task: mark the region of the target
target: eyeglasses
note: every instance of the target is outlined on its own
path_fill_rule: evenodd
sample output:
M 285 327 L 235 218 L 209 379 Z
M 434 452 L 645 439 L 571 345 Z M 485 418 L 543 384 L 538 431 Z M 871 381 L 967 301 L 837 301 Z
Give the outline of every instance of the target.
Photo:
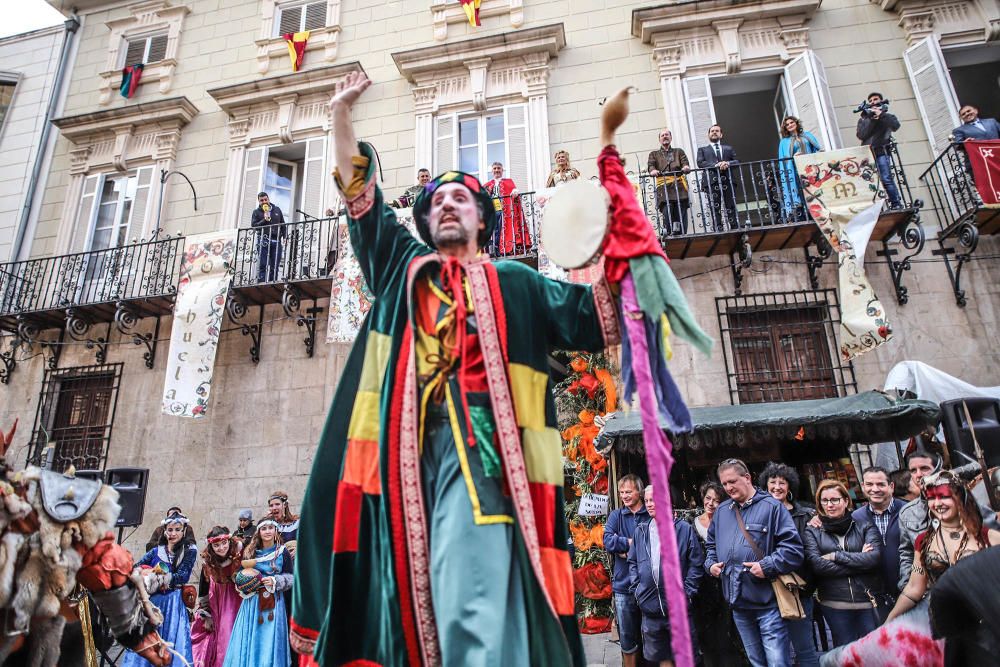
M 840 504 L 844 499 L 840 497 L 834 498 L 824 498 L 820 500 L 821 504 L 833 505 Z

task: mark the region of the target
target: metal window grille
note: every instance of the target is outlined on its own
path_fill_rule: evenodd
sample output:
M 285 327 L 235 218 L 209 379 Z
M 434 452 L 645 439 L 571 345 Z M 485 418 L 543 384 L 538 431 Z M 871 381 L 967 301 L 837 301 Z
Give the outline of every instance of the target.
M 46 372 L 37 409 L 28 464 L 45 466 L 60 472 L 73 465 L 79 470 L 105 468 L 115 414 L 123 363 L 110 364 L 50 370 Z
M 840 361 L 836 334 L 841 316 L 836 290 L 832 290 L 798 291 L 718 297 L 716 301 L 731 403 L 736 404 L 813 399 L 841 396 L 858 391 L 852 363 Z

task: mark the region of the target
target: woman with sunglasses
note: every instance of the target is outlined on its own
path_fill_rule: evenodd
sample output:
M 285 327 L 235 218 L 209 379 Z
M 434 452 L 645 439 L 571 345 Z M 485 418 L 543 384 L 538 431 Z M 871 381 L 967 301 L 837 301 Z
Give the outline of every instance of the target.
M 950 471 L 943 471 L 934 475 L 926 476 L 923 481 L 924 491 L 932 521 L 927 530 L 916 538 L 913 568 L 908 582 L 888 617 L 887 623 L 918 605 L 934 584 L 950 567 L 963 558 L 1000 543 L 1000 532 L 986 529 L 983 524 L 983 518 L 976 501 L 963 482 Z
M 816 578 L 819 605 L 830 628 L 835 647 L 847 644 L 875 630 L 878 624 L 875 601 L 884 588 L 879 571 L 882 545 L 882 539 L 877 527 L 872 522 L 855 522 L 850 511 L 850 497 L 846 486 L 839 481 L 827 479 L 820 483 L 815 496 L 822 527 L 807 526 L 804 538 L 806 557 Z

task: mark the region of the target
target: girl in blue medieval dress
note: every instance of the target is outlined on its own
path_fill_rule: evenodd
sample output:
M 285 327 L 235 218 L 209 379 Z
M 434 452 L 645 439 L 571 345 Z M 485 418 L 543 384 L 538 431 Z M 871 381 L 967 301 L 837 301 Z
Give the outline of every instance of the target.
M 253 537 L 243 554 L 243 569 L 237 576 L 237 586 L 244 597 L 231 636 L 223 667 L 256 667 L 266 665 L 273 667 L 288 667 L 290 662 L 289 635 L 284 592 L 291 589 L 293 582 L 293 562 L 278 533 L 279 525 L 272 519 L 267 519 L 258 525 Z
M 149 584 L 152 603 L 163 613 L 163 623 L 158 629 L 161 636 L 175 653 L 190 663 L 192 659 L 192 648 L 188 613 L 182 598 L 182 588 L 189 580 L 195 565 L 198 552 L 196 544 L 185 535 L 189 520 L 181 514 L 176 514 L 164 519 L 163 524 L 165 529 L 157 546 L 146 553 L 136 566 Z M 123 667 L 151 667 L 151 663 L 128 650 L 122 663 Z M 174 663 L 180 665 L 180 661 L 175 658 Z
M 811 154 L 822 150 L 819 141 L 810 133 L 803 130 L 800 119 L 793 116 L 787 116 L 782 120 L 781 133 L 782 137 L 780 141 L 778 155 L 779 159 L 780 185 L 784 215 L 784 221 L 789 222 L 805 221 L 810 218 L 804 208 L 799 191 L 796 173 L 796 168 L 792 159 L 795 155 L 804 154 Z

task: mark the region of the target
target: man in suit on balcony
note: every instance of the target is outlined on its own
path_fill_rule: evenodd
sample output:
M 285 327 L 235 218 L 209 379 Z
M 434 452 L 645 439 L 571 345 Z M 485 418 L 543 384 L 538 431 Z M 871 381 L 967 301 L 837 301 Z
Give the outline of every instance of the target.
M 272 282 L 277 279 L 282 256 L 282 241 L 286 236 L 285 222 L 282 211 L 275 205 L 270 202 L 267 192 L 259 192 L 258 197 L 258 206 L 253 212 L 251 218 L 251 228 L 258 229 L 257 250 L 257 283 Z
M 703 189 L 708 190 L 710 196 L 712 209 L 712 228 L 716 231 L 737 227 L 735 193 L 731 167 L 740 164 L 732 146 L 722 143 L 723 133 L 721 126 L 713 124 L 708 131 L 709 144 L 698 148 L 697 155 L 697 166 L 704 170 L 701 181 Z M 726 215 L 721 212 L 724 206 Z
M 994 118 L 979 118 L 979 110 L 976 106 L 967 104 L 961 108 L 959 114 L 963 124 L 953 130 L 952 135 L 955 142 L 963 142 L 969 140 L 1000 140 L 1000 123 Z

